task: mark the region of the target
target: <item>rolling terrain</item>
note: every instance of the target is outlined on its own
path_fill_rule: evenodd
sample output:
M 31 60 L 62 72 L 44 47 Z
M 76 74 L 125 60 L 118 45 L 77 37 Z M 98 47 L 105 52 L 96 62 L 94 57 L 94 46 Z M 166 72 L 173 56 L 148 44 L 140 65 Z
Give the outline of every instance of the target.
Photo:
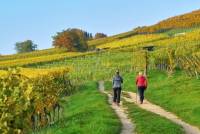
M 1 78 L 0 89 L 0 103 L 3 107 L 0 113 L 3 119 L 0 123 L 0 133 L 44 133 L 53 134 L 76 133 L 87 133 L 88 131 L 92 134 L 116 134 L 120 133 L 122 126 L 118 117 L 107 101 L 107 96 L 97 91 L 97 82 L 101 80 L 105 81 L 105 86 L 107 91 L 111 91 L 111 80 L 117 69 L 119 69 L 121 74 L 124 78 L 123 90 L 126 91 L 136 92 L 134 80 L 137 72 L 146 68 L 146 64 L 148 64 L 148 73 L 149 87 L 146 94 L 147 99 L 152 103 L 156 104 L 168 111 L 176 115 L 182 120 L 200 129 L 200 105 L 198 104 L 200 96 L 200 83 L 199 79 L 200 75 L 200 11 L 199 10 L 187 14 L 170 18 L 160 22 L 154 26 L 140 28 L 124 33 L 100 39 L 87 41 L 91 51 L 83 52 L 68 52 L 66 49 L 52 48 L 44 50 L 39 50 L 29 53 L 10 55 L 0 55 L 0 74 Z M 161 133 L 160 129 L 167 134 L 182 134 L 186 133 L 180 125 L 156 114 L 142 109 L 135 104 L 123 100 L 123 106 L 126 107 L 128 116 L 136 126 L 134 132 L 141 134 Z M 144 49 L 149 46 L 153 47 L 153 51 L 148 51 Z M 9 123 L 3 125 L 4 120 L 9 120 Z M 3 105 L 6 101 L 8 105 Z M 140 120 L 143 117 L 145 121 Z M 23 109 L 19 108 L 24 105 Z

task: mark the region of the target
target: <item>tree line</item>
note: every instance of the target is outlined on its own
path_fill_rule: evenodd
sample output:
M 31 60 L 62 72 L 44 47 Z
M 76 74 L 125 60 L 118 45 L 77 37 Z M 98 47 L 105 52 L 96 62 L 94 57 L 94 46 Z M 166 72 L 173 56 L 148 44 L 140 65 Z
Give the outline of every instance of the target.
M 69 51 L 86 51 L 88 50 L 88 46 L 87 41 L 90 40 L 103 38 L 107 37 L 107 35 L 103 33 L 96 33 L 93 37 L 92 33 L 90 33 L 86 31 L 76 28 L 71 28 L 58 32 L 53 36 L 52 37 L 53 39 L 52 46 L 56 48 L 65 48 Z M 37 50 L 37 46 L 39 45 L 35 44 L 32 40 L 26 40 L 24 41 L 15 43 L 15 50 L 19 53 L 29 52 Z

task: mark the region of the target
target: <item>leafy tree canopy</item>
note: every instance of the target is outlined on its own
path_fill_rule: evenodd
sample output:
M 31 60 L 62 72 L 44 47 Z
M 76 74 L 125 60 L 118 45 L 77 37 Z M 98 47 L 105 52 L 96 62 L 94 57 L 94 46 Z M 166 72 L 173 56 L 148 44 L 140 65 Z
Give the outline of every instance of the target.
M 28 40 L 21 42 L 17 42 L 15 45 L 15 50 L 18 52 L 16 53 L 21 53 L 35 51 L 37 49 L 37 45 L 32 42 L 34 41 L 30 40 Z
M 95 35 L 95 39 L 103 38 L 107 37 L 107 35 L 103 33 L 96 33 Z
M 86 51 L 88 49 L 87 40 L 91 39 L 92 38 L 92 34 L 89 33 L 79 29 L 74 28 L 72 29 L 63 30 L 62 32 L 58 32 L 54 37 L 53 35 L 53 45 L 54 47 L 63 48 L 67 48 L 69 52 L 70 51 Z

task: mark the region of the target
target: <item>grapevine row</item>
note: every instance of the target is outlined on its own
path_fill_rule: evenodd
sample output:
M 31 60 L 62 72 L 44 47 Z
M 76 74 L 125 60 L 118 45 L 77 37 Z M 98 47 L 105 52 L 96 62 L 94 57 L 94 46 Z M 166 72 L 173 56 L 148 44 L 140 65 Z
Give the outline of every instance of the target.
M 62 69 L 62 70 L 51 72 L 47 74 L 38 76 L 39 77 L 30 78 L 26 76 L 21 74 L 19 70 L 9 70 L 5 76 L 1 78 L 0 83 L 0 108 L 0 133 L 27 133 L 33 130 L 36 131 L 45 126 L 50 125 L 57 121 L 61 119 L 62 113 L 64 109 L 60 103 L 60 99 L 62 96 L 69 95 L 74 92 L 74 88 L 71 83 L 67 76 L 68 72 L 68 69 Z

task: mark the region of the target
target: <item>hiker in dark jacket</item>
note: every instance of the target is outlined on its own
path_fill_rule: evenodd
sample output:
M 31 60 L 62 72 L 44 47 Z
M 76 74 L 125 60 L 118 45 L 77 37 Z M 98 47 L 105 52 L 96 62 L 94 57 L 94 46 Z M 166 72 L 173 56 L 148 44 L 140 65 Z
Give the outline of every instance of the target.
M 118 70 L 116 73 L 116 74 L 113 79 L 113 84 L 112 82 L 113 86 L 113 94 L 114 92 L 113 102 L 119 106 L 120 102 L 120 98 L 122 87 L 123 86 L 121 86 L 123 82 L 123 79 L 120 75 Z
M 139 72 L 139 74 L 136 79 L 136 83 L 138 90 L 140 98 L 140 104 L 142 104 L 144 99 L 144 93 L 147 88 L 147 80 L 145 76 L 144 76 L 142 72 Z

